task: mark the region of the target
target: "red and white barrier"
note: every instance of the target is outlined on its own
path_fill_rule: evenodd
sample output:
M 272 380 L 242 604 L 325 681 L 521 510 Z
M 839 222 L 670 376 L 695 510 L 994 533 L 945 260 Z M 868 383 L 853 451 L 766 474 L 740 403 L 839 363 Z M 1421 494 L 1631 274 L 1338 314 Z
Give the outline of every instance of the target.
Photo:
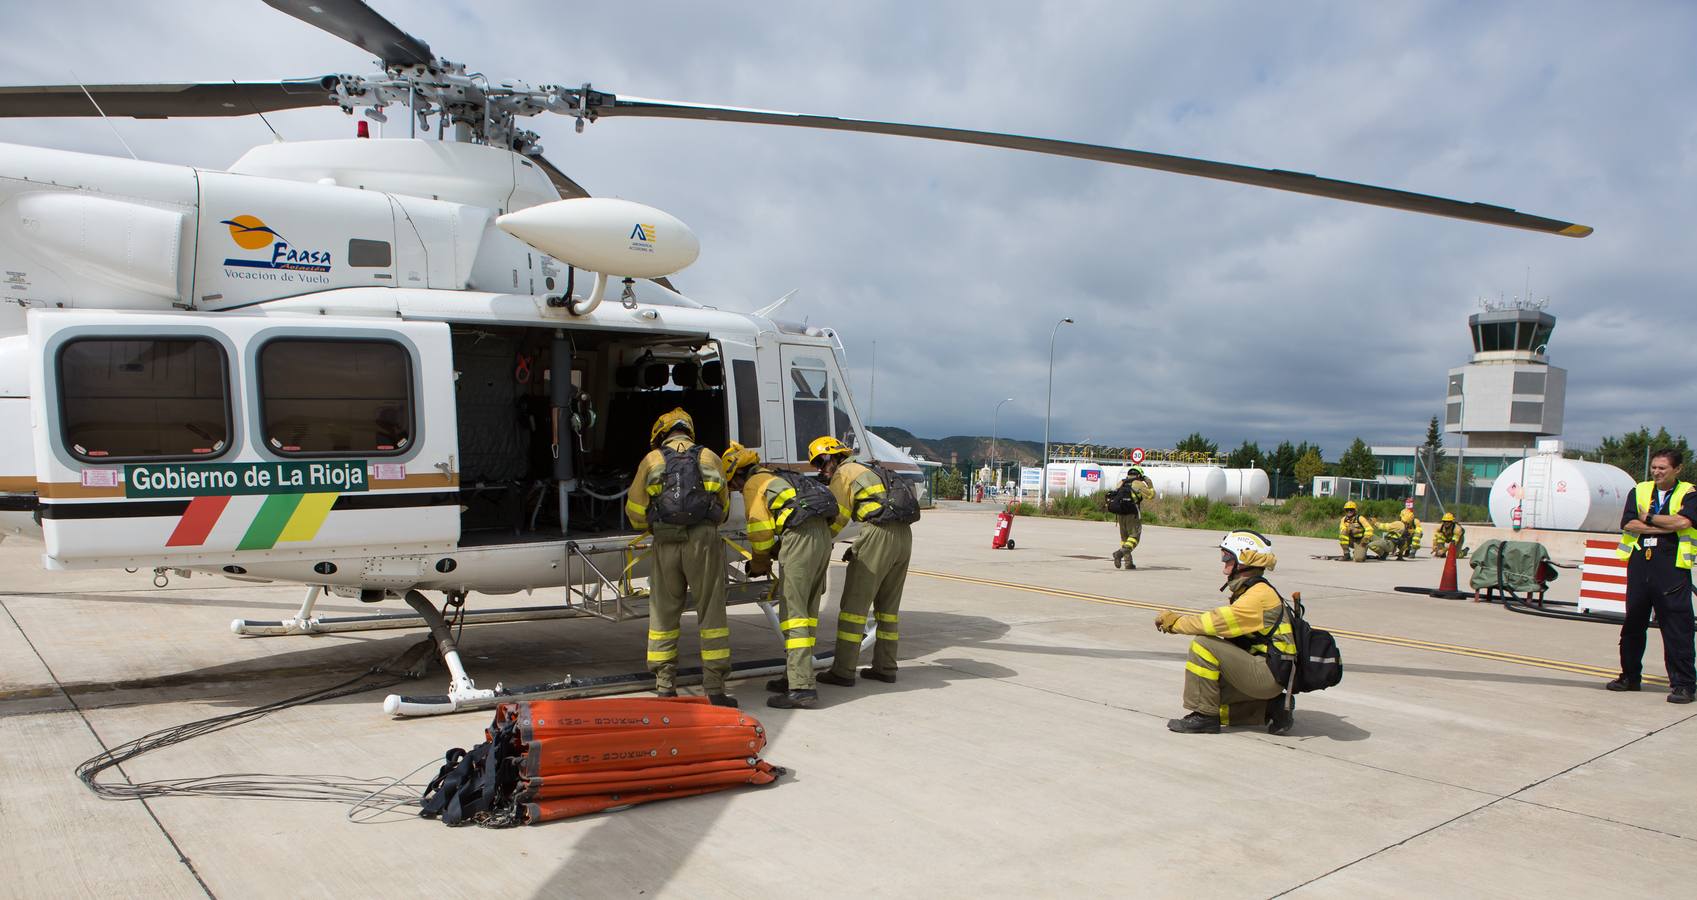
M 1582 613 L 1595 612 L 1624 617 L 1627 579 L 1627 561 L 1617 558 L 1618 540 L 1587 540 L 1585 555 L 1582 565 L 1578 609 Z

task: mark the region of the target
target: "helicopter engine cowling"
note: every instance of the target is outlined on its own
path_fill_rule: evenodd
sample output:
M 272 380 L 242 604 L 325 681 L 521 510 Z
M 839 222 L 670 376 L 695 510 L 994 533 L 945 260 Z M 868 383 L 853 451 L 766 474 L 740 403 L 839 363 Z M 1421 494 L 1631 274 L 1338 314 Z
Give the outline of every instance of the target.
M 577 268 L 615 277 L 654 278 L 672 275 L 693 263 L 699 254 L 699 240 L 683 222 L 663 211 L 641 204 L 613 198 L 573 198 L 546 203 L 500 216 L 495 220 L 498 227 L 534 248 Z

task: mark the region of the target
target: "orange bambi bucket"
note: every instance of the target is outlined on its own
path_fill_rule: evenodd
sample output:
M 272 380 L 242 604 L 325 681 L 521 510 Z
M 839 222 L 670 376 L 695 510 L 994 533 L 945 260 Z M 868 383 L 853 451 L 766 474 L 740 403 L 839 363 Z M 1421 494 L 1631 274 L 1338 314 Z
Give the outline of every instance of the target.
M 746 784 L 765 785 L 785 772 L 758 757 L 766 737 L 758 719 L 738 709 L 712 706 L 701 697 L 665 698 L 562 700 L 501 704 L 485 733 L 486 741 L 469 751 L 449 750 L 442 768 L 425 793 L 421 815 L 441 819 L 448 825 L 477 824 L 496 826 L 531 824 L 658 800 L 697 795 Z

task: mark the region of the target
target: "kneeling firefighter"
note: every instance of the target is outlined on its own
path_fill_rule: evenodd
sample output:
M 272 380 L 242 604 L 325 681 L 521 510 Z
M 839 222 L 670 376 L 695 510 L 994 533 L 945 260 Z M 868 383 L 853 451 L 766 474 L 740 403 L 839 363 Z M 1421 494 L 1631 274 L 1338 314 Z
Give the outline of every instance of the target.
M 1230 590 L 1231 603 L 1199 615 L 1184 615 L 1168 610 L 1156 616 L 1156 626 L 1161 632 L 1192 635 L 1184 686 L 1183 705 L 1192 712 L 1183 718 L 1168 721 L 1169 730 L 1181 733 L 1219 733 L 1222 725 L 1257 725 L 1265 723 L 1270 734 L 1288 734 L 1294 721 L 1282 698 L 1285 688 L 1271 672 L 1267 656 L 1269 647 L 1288 657 L 1296 656 L 1291 623 L 1285 618 L 1282 598 L 1263 576 L 1277 564 L 1268 539 L 1254 531 L 1238 530 L 1228 533 L 1220 543 L 1222 571 L 1229 581 L 1220 590 Z
M 1344 515 L 1340 518 L 1338 537 L 1342 558 L 1359 562 L 1365 561 L 1368 543 L 1374 536 L 1372 525 L 1360 516 L 1357 503 L 1351 499 L 1344 504 Z
M 826 588 L 826 577 L 833 539 L 847 523 L 847 514 L 824 484 L 804 475 L 777 473 L 761 464 L 758 452 L 733 442 L 723 455 L 725 484 L 743 493 L 752 558 L 747 563 L 748 576 L 770 575 L 774 550 L 777 556 L 782 614 L 781 628 L 786 646 L 786 674 L 767 681 L 767 689 L 778 694 L 768 699 L 768 706 L 779 708 L 813 708 L 817 701 L 813 656 L 820 603 Z
M 1403 527 L 1403 539 L 1398 551 L 1398 558 L 1414 558 L 1417 554 L 1423 534 L 1423 527 L 1412 510 L 1405 508 L 1399 515 L 1399 520 Z
M 725 610 L 727 587 L 724 544 L 717 529 L 728 517 L 721 461 L 714 452 L 695 443 L 693 419 L 684 409 L 678 407 L 658 417 L 651 430 L 651 451 L 641 460 L 628 492 L 625 512 L 635 530 L 650 532 L 653 538 L 647 659 L 648 669 L 654 673 L 656 694 L 663 697 L 677 696 L 675 680 L 682 612 L 687 595 L 694 595 L 698 627 L 704 691 L 714 705 L 737 707 L 737 701 L 726 693 L 726 680 L 731 670 L 729 630 Z
M 1466 556 L 1465 539 L 1465 530 L 1456 521 L 1454 514 L 1445 512 L 1442 517 L 1440 524 L 1433 534 L 1432 551 L 1434 557 L 1442 558 L 1447 555 L 1452 545 L 1456 547 L 1458 559 Z
M 816 677 L 820 683 L 852 687 L 868 613 L 875 615 L 876 639 L 872 665 L 861 670 L 860 676 L 893 684 L 897 679 L 897 645 L 899 634 L 899 609 L 913 544 L 911 524 L 919 519 L 918 503 L 911 489 L 895 474 L 851 459 L 852 450 L 832 435 L 816 438 L 809 446 L 809 459 L 829 480 L 830 490 L 839 502 L 862 527 L 851 551 L 840 606 L 832 668 Z

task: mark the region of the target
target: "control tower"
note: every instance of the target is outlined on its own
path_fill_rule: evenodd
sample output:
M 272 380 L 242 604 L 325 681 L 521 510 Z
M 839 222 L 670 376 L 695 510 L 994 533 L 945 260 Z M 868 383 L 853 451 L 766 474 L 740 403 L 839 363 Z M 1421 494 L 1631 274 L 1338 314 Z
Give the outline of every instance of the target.
M 1465 434 L 1470 450 L 1518 450 L 1534 448 L 1538 438 L 1561 433 L 1565 400 L 1566 370 L 1548 364 L 1548 348 L 1556 317 L 1542 310 L 1545 302 L 1518 301 L 1504 304 L 1481 303 L 1485 310 L 1468 318 L 1474 351 L 1469 364 L 1449 370 L 1445 431 Z

